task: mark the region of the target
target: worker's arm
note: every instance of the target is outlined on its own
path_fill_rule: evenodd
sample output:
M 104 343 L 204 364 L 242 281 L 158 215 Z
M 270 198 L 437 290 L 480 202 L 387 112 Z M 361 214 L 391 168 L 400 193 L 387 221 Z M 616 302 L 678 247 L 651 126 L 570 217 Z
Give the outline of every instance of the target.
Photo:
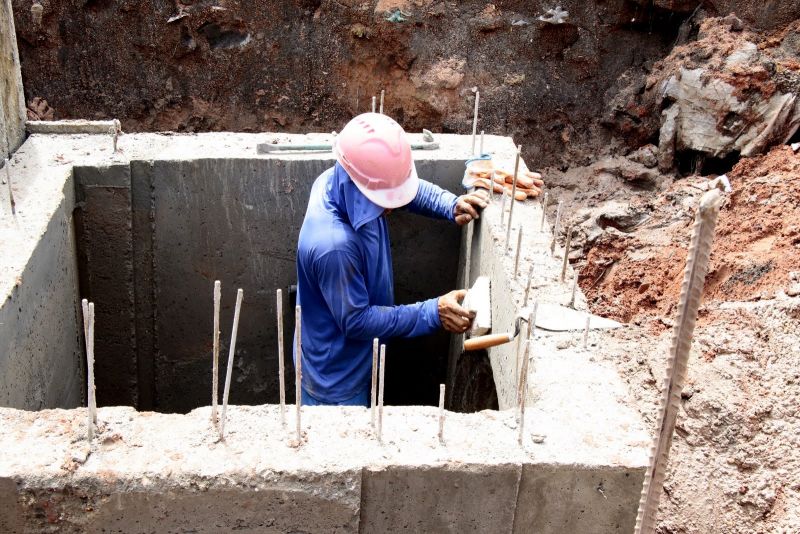
M 440 309 L 449 330 L 453 324 L 462 332 L 470 325 L 471 317 L 458 317 L 458 313 L 469 314 L 470 312 L 462 309 L 450 294 L 409 305 L 384 306 L 370 305 L 368 293 L 361 268 L 360 258 L 354 252 L 335 250 L 327 253 L 318 260 L 315 269 L 318 282 L 327 305 L 339 328 L 347 338 L 364 339 L 402 337 L 413 337 L 432 333 L 441 328 Z
M 455 209 L 458 199 L 456 195 L 432 183 L 419 178 L 419 188 L 415 197 L 405 208 L 410 212 L 423 215 L 430 217 L 455 221 Z
M 453 221 L 461 226 L 479 217 L 479 213 L 487 204 L 487 198 L 484 192 L 472 192 L 459 197 L 427 181 L 420 179 L 418 192 L 413 201 L 406 207 L 410 212 Z

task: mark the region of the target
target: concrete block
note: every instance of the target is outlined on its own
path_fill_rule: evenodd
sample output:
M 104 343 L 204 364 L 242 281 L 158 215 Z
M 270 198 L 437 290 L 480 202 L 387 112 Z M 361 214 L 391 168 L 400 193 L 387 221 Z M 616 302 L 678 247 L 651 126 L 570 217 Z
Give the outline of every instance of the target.
M 523 466 L 514 526 L 514 534 L 536 533 L 541 534 L 570 533 L 593 534 L 628 533 L 633 532 L 639 496 L 644 476 L 644 468 L 633 468 L 620 466 L 603 468 L 578 465 L 549 465 L 527 464 Z
M 365 469 L 363 476 L 361 523 L 361 532 L 472 533 L 494 533 L 511 532 L 513 526 L 516 498 L 521 471 L 520 464 L 490 465 L 464 465 L 460 464 L 424 467 L 391 466 L 379 470 Z

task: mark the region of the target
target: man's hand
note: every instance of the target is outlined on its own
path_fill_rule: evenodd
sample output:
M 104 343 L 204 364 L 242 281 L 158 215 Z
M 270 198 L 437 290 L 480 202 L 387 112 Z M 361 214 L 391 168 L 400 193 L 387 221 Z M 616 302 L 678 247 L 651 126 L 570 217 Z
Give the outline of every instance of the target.
M 454 290 L 442 296 L 438 299 L 438 310 L 439 318 L 445 330 L 454 333 L 463 333 L 469 328 L 475 316 L 475 312 L 464 309 L 460 304 L 467 294 L 467 290 Z
M 475 219 L 478 219 L 480 211 L 486 207 L 488 202 L 488 196 L 486 191 L 477 191 L 458 197 L 454 212 L 455 222 L 459 225 L 464 225 Z

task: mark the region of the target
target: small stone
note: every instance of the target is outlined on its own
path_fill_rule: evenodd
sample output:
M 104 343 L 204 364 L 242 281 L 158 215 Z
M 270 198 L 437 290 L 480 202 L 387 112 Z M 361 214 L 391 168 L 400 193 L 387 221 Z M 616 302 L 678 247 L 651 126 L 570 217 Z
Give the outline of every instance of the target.
M 681 397 L 686 400 L 690 399 L 694 394 L 695 392 L 693 386 L 689 385 L 685 387 L 681 393 Z
M 544 435 L 532 434 L 531 437 L 534 443 L 540 444 L 544 442 L 545 438 L 545 436 Z

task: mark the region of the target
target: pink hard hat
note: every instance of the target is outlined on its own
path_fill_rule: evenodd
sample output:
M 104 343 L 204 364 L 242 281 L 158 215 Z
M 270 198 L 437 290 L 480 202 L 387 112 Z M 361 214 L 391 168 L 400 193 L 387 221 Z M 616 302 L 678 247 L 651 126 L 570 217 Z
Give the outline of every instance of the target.
M 405 132 L 398 123 L 386 115 L 375 113 L 364 113 L 352 119 L 336 138 L 333 149 L 336 158 L 362 193 L 371 201 L 379 206 L 389 209 L 399 208 L 411 202 L 416 195 L 419 185 L 419 181 L 411 153 L 411 148 Z

